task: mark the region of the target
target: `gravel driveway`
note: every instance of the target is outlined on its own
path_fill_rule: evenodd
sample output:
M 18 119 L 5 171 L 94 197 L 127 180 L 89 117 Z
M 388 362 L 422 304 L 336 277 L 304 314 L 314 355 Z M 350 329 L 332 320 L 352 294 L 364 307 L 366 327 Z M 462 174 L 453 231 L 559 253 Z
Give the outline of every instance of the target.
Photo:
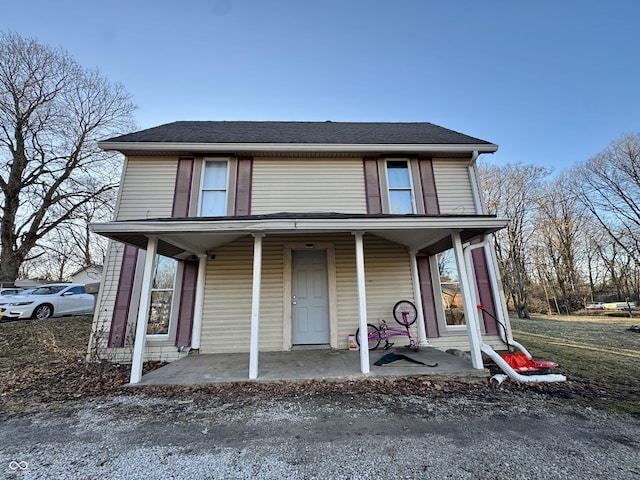
M 4 414 L 0 419 L 0 470 L 10 479 L 287 479 L 395 479 L 399 478 L 522 479 L 593 478 L 640 479 L 640 422 L 636 419 L 618 417 L 538 396 L 535 392 L 495 390 L 488 394 L 459 393 L 433 398 L 411 395 L 329 393 L 269 397 L 251 396 L 233 400 L 217 398 L 167 398 L 141 393 L 68 404 L 51 405 L 36 414 Z

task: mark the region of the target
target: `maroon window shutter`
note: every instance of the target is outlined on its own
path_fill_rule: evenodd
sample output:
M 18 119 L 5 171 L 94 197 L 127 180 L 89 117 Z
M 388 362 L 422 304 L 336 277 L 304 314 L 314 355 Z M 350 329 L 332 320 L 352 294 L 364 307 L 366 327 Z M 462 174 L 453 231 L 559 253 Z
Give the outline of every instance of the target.
M 172 217 L 189 217 L 189 207 L 190 203 L 194 164 L 195 162 L 193 157 L 179 157 L 178 162 L 173 202 Z
M 431 270 L 429 261 L 429 257 L 417 257 L 417 261 L 418 271 L 423 308 L 426 332 L 428 338 L 440 337 L 436 313 L 435 294 L 431 274 Z
M 176 340 L 175 342 L 176 346 L 191 346 L 191 341 L 195 293 L 198 269 L 198 262 L 186 261 L 184 265 L 182 277 L 178 283 L 181 292 L 180 297 L 180 303 L 178 307 L 178 312 Z M 189 209 L 193 178 L 193 172 L 195 161 L 193 157 L 181 157 L 178 161 L 172 216 L 180 218 L 189 216 Z
M 378 168 L 378 158 L 363 158 L 363 164 L 365 180 L 365 188 L 367 208 L 367 213 L 372 214 L 377 214 L 382 213 L 381 195 Z
M 237 159 L 237 167 L 235 209 L 234 215 L 249 215 L 251 210 L 252 171 L 253 159 L 252 157 L 243 157 Z
M 433 170 L 432 159 L 419 159 L 419 167 L 425 213 L 428 214 L 432 214 L 436 215 L 440 213 L 434 174 Z
M 487 261 L 484 248 L 478 248 L 472 251 L 472 256 L 476 280 L 480 302 L 484 307 L 488 313 L 496 317 L 496 307 L 491 286 Z M 495 335 L 499 333 L 498 329 L 498 325 L 496 321 L 488 315 L 484 315 L 480 314 L 483 319 L 486 334 Z
M 192 261 L 186 261 L 184 264 L 181 286 L 180 304 L 179 304 L 177 329 L 175 345 L 179 347 L 191 346 L 192 332 L 194 313 L 196 289 L 198 273 L 198 262 Z
M 124 347 L 126 332 L 136 268 L 138 253 L 138 248 L 130 245 L 125 245 L 120 272 L 118 288 L 117 287 L 115 302 L 108 340 L 108 348 L 114 348 Z

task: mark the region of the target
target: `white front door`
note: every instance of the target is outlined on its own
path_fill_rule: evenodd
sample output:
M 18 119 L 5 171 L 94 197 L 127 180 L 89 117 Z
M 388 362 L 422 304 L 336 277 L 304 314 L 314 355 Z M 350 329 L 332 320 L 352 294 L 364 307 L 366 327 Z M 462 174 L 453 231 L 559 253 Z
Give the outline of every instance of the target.
M 292 251 L 292 345 L 322 345 L 330 343 L 329 312 L 326 251 L 312 250 L 308 251 Z

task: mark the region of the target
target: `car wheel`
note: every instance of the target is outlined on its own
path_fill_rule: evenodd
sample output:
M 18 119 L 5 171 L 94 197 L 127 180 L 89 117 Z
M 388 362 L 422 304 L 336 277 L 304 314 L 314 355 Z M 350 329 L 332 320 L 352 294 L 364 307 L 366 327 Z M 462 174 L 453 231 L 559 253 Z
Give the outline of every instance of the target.
M 53 313 L 53 309 L 51 305 L 45 304 L 39 306 L 34 310 L 33 317 L 37 319 L 45 319 L 51 317 Z

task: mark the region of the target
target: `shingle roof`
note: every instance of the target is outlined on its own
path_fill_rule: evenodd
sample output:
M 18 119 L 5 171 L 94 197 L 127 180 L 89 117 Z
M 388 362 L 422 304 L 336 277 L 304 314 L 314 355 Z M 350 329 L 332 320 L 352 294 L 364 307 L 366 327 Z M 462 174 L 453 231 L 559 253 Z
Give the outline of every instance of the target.
M 109 139 L 104 141 L 116 143 L 124 142 L 181 143 L 206 143 L 223 144 L 227 143 L 296 144 L 351 144 L 355 145 L 396 144 L 419 144 L 434 145 L 461 144 L 492 145 L 489 142 L 476 138 L 426 122 L 400 123 L 378 122 L 289 122 L 271 121 L 267 122 L 255 121 L 179 121 Z

